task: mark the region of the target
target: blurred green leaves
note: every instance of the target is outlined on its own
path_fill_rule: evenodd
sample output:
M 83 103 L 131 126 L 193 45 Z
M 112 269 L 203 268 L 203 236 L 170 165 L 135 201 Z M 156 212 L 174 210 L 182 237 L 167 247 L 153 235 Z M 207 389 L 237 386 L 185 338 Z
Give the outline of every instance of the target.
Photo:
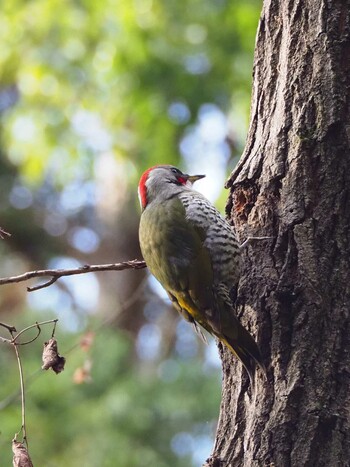
M 203 103 L 212 102 L 228 112 L 235 95 L 249 95 L 249 77 L 259 1 L 233 2 L 188 1 L 179 3 L 156 0 L 139 1 L 67 2 L 48 0 L 5 2 L 0 22 L 0 80 L 1 86 L 16 85 L 19 91 L 19 101 L 2 119 L 7 157 L 20 169 L 27 182 L 38 183 L 47 175 L 53 175 L 61 185 L 81 172 L 83 177 L 91 177 L 91 171 L 84 170 L 101 148 L 130 159 L 141 169 L 159 161 L 176 162 L 177 144 L 185 124 L 194 123 L 199 108 Z M 169 107 L 178 101 L 188 108 L 188 119 L 183 123 L 169 118 Z M 85 127 L 85 132 L 77 132 L 74 123 L 80 114 L 98 120 L 99 133 L 94 125 Z
M 72 382 L 75 370 L 85 357 L 81 348 L 71 345 L 79 339 L 73 335 L 58 338 L 61 352 L 68 358 L 65 371 L 58 376 L 51 372 L 39 372 L 41 345 L 39 341 L 21 350 L 25 372 L 27 392 L 27 427 L 31 456 L 37 465 L 76 467 L 77 462 L 85 467 L 127 466 L 131 467 L 159 465 L 170 466 L 189 466 L 195 447 L 193 443 L 204 436 L 210 440 L 219 408 L 219 381 L 217 373 L 203 374 L 201 360 L 193 359 L 177 362 L 178 369 L 177 376 L 172 382 L 163 379 L 159 370 L 160 363 L 132 365 L 132 344 L 126 336 L 111 329 L 103 328 L 97 335 L 91 353 L 92 366 L 90 383 L 77 385 Z M 1 463 L 8 466 L 11 457 L 8 430 L 18 431 L 20 421 L 20 401 L 2 408 L 2 432 L 0 436 Z M 16 381 L 17 370 L 15 360 L 7 350 L 2 349 L 1 356 L 7 355 L 6 361 L 1 361 L 2 371 L 7 375 L 0 387 L 0 405 L 10 394 L 16 394 L 17 386 L 11 387 L 10 381 Z M 192 444 L 181 450 L 176 441 L 179 433 L 186 433 Z
M 0 225 L 12 233 L 12 237 L 0 242 L 2 276 L 67 261 L 99 263 L 139 257 L 137 238 L 138 211 L 136 189 L 138 177 L 146 167 L 159 163 L 173 163 L 189 169 L 199 166 L 221 186 L 226 172 L 242 149 L 248 118 L 254 40 L 261 1 L 255 0 L 186 0 L 179 2 L 168 0 L 101 1 L 81 0 L 4 0 L 0 17 Z M 72 287 L 61 281 L 30 301 L 33 310 L 29 313 L 25 289 L 17 284 L 0 290 L 0 313 L 6 313 L 12 324 L 30 324 L 39 318 L 59 315 L 61 323 L 60 353 L 73 348 L 84 330 L 92 326 L 89 313 L 98 321 L 114 315 L 117 323 L 100 325 L 90 354 L 92 382 L 73 384 L 74 372 L 82 366 L 86 357 L 78 347 L 67 354 L 66 370 L 59 376 L 49 373 L 34 377 L 28 386 L 27 405 L 31 455 L 35 465 L 55 466 L 184 467 L 201 465 L 209 453 L 219 408 L 220 380 L 217 365 L 208 366 L 208 350 L 183 338 L 187 331 L 176 323 L 175 312 L 159 301 L 155 315 L 154 293 L 147 287 L 147 293 L 134 297 L 144 278 L 143 272 L 103 276 L 94 288 L 83 281 Z M 11 461 L 10 441 L 21 420 L 18 399 L 1 409 L 0 465 L 9 465 Z M 0 404 L 18 389 L 18 369 L 9 348 L 0 346 L 0 363 Z M 160 342 L 156 357 L 146 360 L 137 352 L 143 328 L 150 324 L 159 331 Z M 30 377 L 39 367 L 40 343 L 22 349 L 25 374 Z M 79 306 L 78 294 L 91 304 L 90 308 Z M 146 312 L 147 302 L 155 317 Z

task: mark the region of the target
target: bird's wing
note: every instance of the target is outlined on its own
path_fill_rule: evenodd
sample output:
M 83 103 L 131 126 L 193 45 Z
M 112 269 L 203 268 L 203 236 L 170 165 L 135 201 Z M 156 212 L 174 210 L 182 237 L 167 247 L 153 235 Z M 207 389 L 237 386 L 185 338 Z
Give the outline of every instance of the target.
M 170 295 L 174 297 L 183 314 L 187 313 L 207 330 L 212 332 L 205 315 L 206 311 L 215 309 L 215 302 L 212 288 L 214 280 L 214 275 L 211 255 L 209 249 L 205 246 L 206 232 L 205 226 L 199 226 L 187 217 L 186 209 L 178 197 L 174 197 L 166 202 L 158 205 L 156 209 L 145 210 L 141 219 L 144 224 L 141 230 L 147 238 L 140 238 L 142 251 L 147 264 L 151 272 L 160 282 Z
M 263 365 L 259 350 L 253 339 L 239 322 L 234 313 L 231 301 L 225 284 L 216 283 L 213 262 L 213 249 L 209 248 L 206 242 L 207 234 L 205 223 L 200 225 L 187 217 L 185 208 L 177 197 L 159 206 L 156 212 L 156 216 L 161 216 L 161 228 L 153 226 L 158 224 L 149 218 L 150 227 L 146 230 L 151 239 L 147 243 L 148 247 L 143 249 L 144 257 L 151 271 L 164 286 L 176 307 L 184 318 L 191 322 L 197 322 L 209 332 L 217 336 L 242 362 L 246 368 L 251 378 L 254 373 L 254 361 Z M 147 222 L 147 210 L 143 215 L 144 222 Z

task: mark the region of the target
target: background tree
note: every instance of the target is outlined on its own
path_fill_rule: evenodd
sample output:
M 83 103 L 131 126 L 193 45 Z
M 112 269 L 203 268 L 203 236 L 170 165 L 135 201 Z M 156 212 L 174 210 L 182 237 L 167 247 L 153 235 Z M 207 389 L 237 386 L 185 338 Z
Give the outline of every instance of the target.
M 350 341 L 349 325 L 350 291 L 350 158 L 349 135 L 350 113 L 349 103 L 350 79 L 350 2 L 335 0 L 309 2 L 275 2 L 265 1 L 259 25 L 254 64 L 254 81 L 250 128 L 244 153 L 228 184 L 231 190 L 227 210 L 242 239 L 250 235 L 272 235 L 271 244 L 257 243 L 246 250 L 245 265 L 238 296 L 239 312 L 243 321 L 256 333 L 268 367 L 268 382 L 259 381 L 256 398 L 249 396 L 247 376 L 238 377 L 237 365 L 226 351 L 222 349 L 224 378 L 221 414 L 214 453 L 207 465 L 238 466 L 349 466 L 350 452 L 350 422 L 349 363 Z

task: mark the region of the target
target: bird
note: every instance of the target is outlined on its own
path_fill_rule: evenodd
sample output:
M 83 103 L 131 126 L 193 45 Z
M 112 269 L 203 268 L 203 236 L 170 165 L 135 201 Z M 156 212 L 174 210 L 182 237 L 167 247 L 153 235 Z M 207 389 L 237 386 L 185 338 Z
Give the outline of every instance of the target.
M 139 241 L 142 254 L 149 270 L 165 289 L 172 303 L 182 317 L 193 325 L 196 330 L 200 332 L 200 326 L 224 344 L 241 361 L 253 386 L 257 366 L 266 374 L 266 370 L 260 350 L 254 339 L 239 321 L 235 314 L 235 305 L 230 291 L 236 289 L 240 278 L 241 262 L 240 246 L 234 230 L 210 201 L 192 187 L 195 182 L 206 176 L 185 174 L 173 165 L 158 165 L 151 167 L 142 174 L 138 187 L 138 194 L 141 207 L 141 214 L 139 228 Z

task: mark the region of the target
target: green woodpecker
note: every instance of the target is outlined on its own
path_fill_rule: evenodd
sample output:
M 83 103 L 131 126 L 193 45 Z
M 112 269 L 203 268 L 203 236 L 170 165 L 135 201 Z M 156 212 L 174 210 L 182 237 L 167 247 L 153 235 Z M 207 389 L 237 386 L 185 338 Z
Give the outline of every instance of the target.
M 225 344 L 233 354 L 237 356 L 244 366 L 252 382 L 257 363 L 265 373 L 265 369 L 259 348 L 249 333 L 240 323 L 234 313 L 234 306 L 229 293 L 232 287 L 237 287 L 240 273 L 240 250 L 237 238 L 232 228 L 213 205 L 201 194 L 191 187 L 194 182 L 205 175 L 189 175 L 170 165 L 157 165 L 144 172 L 140 180 L 138 190 L 142 211 L 139 230 L 141 251 L 149 269 L 165 289 L 175 307 L 183 317 L 197 328 L 197 323 Z

